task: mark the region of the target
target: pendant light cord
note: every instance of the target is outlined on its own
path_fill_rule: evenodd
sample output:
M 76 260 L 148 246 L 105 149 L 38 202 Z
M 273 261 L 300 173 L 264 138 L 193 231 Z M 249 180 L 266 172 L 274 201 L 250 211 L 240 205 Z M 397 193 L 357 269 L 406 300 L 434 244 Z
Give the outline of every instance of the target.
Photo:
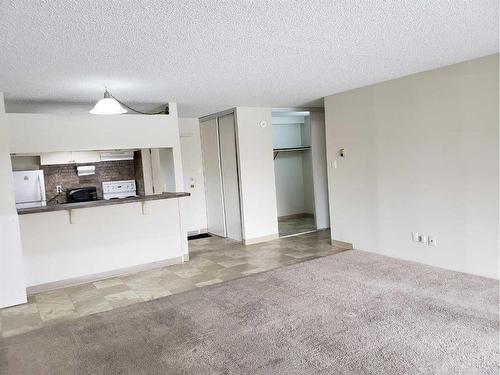
M 117 101 L 119 104 L 132 111 L 139 114 L 148 115 L 152 115 L 169 114 L 169 109 L 168 104 L 166 105 L 165 110 L 158 112 L 153 112 L 155 113 L 149 112 L 143 112 L 135 109 L 127 105 L 112 95 L 106 88 L 106 92 L 108 93 L 110 97 Z

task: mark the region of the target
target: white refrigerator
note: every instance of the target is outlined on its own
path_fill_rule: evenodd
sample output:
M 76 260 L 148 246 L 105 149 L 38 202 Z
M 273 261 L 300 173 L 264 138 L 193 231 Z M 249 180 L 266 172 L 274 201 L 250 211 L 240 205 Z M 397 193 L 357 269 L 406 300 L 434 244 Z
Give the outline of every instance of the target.
M 33 170 L 29 171 L 17 171 L 13 172 L 14 176 L 15 194 L 16 208 L 25 208 L 46 206 L 46 197 L 43 170 Z

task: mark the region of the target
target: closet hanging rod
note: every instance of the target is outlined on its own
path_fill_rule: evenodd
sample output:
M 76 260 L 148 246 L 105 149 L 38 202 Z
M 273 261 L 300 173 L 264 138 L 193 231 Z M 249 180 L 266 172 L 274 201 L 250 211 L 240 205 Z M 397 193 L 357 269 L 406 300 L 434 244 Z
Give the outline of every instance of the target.
M 312 148 L 309 146 L 303 146 L 299 147 L 293 147 L 275 148 L 273 149 L 274 155 L 273 160 L 276 159 L 277 155 L 281 152 L 289 152 L 304 151 L 309 150 Z

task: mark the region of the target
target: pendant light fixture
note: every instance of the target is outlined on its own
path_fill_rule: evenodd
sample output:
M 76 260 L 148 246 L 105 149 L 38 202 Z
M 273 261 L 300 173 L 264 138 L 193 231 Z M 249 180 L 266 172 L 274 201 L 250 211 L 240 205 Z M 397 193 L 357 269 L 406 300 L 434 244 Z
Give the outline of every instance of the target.
M 127 113 L 126 109 L 122 107 L 118 101 L 110 96 L 110 95 L 106 88 L 105 90 L 103 99 L 99 100 L 95 105 L 88 113 L 101 115 L 118 114 L 122 114 Z
M 105 88 L 104 97 L 96 103 L 94 107 L 88 113 L 100 115 L 121 114 L 127 113 L 127 109 L 140 114 L 148 115 L 169 114 L 169 108 L 166 104 L 165 110 L 158 112 L 151 113 L 139 111 L 130 107 L 119 100 L 109 93 L 106 87 Z

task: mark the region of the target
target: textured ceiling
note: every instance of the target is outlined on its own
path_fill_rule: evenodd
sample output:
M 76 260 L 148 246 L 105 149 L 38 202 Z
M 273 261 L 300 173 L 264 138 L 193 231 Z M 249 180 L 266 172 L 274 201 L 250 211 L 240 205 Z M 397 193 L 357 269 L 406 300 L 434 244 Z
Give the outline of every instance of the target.
M 121 100 L 138 103 L 178 102 L 181 116 L 198 116 L 237 105 L 289 106 L 316 103 L 325 95 L 498 52 L 498 0 L 346 1 L 170 1 L 0 0 L 0 91 L 4 91 L 8 104 L 23 101 L 92 103 L 101 97 L 104 84 Z

